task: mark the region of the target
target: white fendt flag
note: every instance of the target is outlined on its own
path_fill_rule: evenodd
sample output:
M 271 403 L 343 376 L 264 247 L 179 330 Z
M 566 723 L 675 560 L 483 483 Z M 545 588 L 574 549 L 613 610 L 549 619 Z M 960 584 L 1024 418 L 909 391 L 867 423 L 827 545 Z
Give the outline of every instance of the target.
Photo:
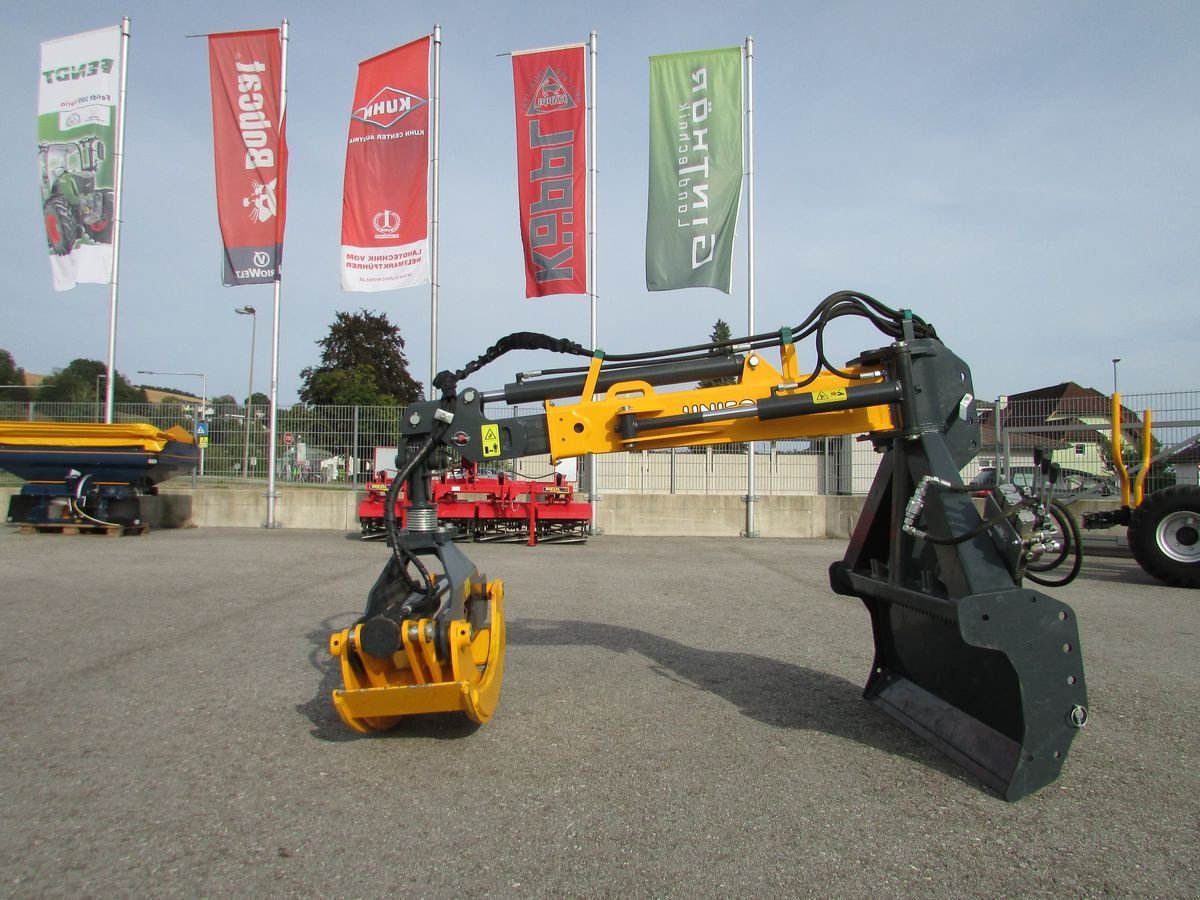
M 120 25 L 41 43 L 38 103 L 38 158 L 41 181 L 41 202 L 54 288 L 67 291 L 79 282 L 108 283 L 112 278 L 116 166 L 115 162 L 122 37 Z

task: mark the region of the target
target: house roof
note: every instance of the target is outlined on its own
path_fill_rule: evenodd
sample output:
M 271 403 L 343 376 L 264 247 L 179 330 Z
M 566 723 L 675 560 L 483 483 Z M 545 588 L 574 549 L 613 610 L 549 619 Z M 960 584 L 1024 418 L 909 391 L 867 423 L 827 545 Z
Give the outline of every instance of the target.
M 1111 397 L 1093 388 L 1085 388 L 1073 382 L 1066 382 L 1009 396 L 1000 416 L 1001 427 L 1015 440 L 1020 430 L 1056 426 L 1053 430 L 1026 432 L 1026 437 L 1033 439 L 1036 446 L 1053 447 L 1073 443 L 1094 441 L 1096 436 L 1095 426 L 1102 426 L 1111 420 Z M 1140 426 L 1140 418 L 1122 405 L 1119 414 L 1122 425 Z M 981 422 L 986 430 L 995 426 L 995 409 L 988 409 L 981 414 Z

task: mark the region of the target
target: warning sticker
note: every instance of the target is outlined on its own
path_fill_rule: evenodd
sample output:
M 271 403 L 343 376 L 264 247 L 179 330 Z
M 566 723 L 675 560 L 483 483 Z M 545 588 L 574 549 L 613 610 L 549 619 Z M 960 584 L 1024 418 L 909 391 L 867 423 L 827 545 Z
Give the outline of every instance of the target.
M 498 457 L 501 452 L 499 426 L 495 424 L 483 425 L 481 431 L 482 452 L 484 457 Z
M 847 390 L 844 388 L 834 388 L 817 391 L 812 394 L 813 402 L 819 404 L 843 401 L 847 400 Z

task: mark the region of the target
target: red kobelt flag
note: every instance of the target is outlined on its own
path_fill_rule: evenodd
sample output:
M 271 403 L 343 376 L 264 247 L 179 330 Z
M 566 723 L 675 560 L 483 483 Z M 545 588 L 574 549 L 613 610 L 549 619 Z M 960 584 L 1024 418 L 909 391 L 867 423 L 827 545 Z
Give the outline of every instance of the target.
M 350 120 L 344 180 L 341 251 L 341 287 L 347 291 L 382 291 L 430 283 L 428 228 L 430 71 L 431 36 L 425 37 L 360 63 Z
M 223 283 L 230 286 L 280 281 L 285 214 L 287 155 L 281 85 L 283 76 L 280 29 L 210 34 L 209 43 L 218 216 L 224 250 Z
M 519 205 L 526 274 L 526 298 L 557 294 L 582 294 L 587 292 L 586 214 L 586 142 L 585 45 L 513 53 Z

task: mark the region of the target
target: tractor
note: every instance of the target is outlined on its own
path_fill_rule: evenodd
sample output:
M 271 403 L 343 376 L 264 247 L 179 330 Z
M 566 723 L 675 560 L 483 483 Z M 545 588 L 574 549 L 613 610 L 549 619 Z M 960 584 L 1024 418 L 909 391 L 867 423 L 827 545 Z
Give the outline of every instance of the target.
M 49 248 L 54 255 L 68 255 L 84 236 L 94 243 L 111 243 L 114 218 L 114 193 L 112 188 L 97 188 L 97 171 L 105 156 L 105 145 L 98 137 L 88 137 L 76 141 L 39 143 L 39 161 L 41 170 L 43 210 Z

